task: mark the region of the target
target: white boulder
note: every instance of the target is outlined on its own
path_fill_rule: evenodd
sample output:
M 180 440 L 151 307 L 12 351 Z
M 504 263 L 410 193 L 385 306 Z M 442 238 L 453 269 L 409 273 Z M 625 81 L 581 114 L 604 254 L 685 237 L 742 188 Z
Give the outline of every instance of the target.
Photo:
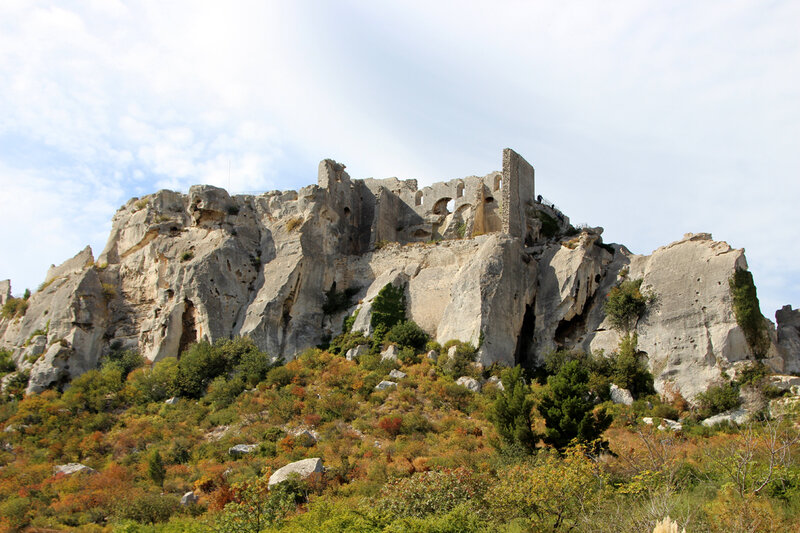
M 284 466 L 273 473 L 270 477 L 268 482 L 268 486 L 273 486 L 288 479 L 291 475 L 295 474 L 303 480 L 315 473 L 320 473 L 324 472 L 323 462 L 321 458 L 311 458 L 294 462 Z

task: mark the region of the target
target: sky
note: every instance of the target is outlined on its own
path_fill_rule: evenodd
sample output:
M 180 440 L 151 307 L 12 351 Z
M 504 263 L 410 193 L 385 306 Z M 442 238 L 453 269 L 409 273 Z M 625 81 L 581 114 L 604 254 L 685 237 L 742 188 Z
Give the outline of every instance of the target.
M 559 206 L 574 222 L 605 227 L 604 238 L 644 255 L 689 233 L 707 232 L 745 251 L 766 317 L 785 304 L 800 305 L 800 105 L 800 3 L 795 1 L 488 1 L 225 1 L 1 1 L 0 8 L 0 279 L 10 278 L 15 295 L 41 284 L 49 265 L 63 262 L 89 244 L 97 256 L 105 245 L 114 212 L 130 198 L 166 188 L 185 191 L 193 184 L 208 183 L 239 193 L 294 189 L 316 182 L 317 162 L 329 157 L 345 164 L 352 178 L 417 178 L 422 185 L 501 169 L 501 149 L 511 146 L 536 167 L 536 191 Z

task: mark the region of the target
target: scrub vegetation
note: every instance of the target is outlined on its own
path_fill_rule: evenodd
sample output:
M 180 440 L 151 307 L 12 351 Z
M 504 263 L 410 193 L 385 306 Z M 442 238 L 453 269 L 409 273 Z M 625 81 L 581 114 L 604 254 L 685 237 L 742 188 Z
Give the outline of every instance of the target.
M 753 365 L 729 388 L 709 390 L 695 409 L 677 395 L 667 400 L 654 393 L 651 375 L 636 357 L 634 336 L 628 337 L 626 351 L 609 355 L 561 351 L 550 354 L 536 376 L 527 376 L 522 369 L 482 368 L 475 364 L 476 348 L 454 340 L 440 347 L 406 317 L 401 288 L 383 290 L 374 325 L 380 339 L 347 330 L 324 347 L 307 350 L 288 363 L 273 359 L 246 337 L 192 345 L 178 357 L 151 364 L 132 351 L 114 352 L 99 367 L 75 379 L 69 388 L 24 397 L 19 386 L 0 401 L 0 531 L 177 532 L 520 532 L 527 531 L 648 532 L 669 516 L 688 531 L 792 531 L 800 515 L 800 471 L 797 427 L 789 419 L 764 420 L 739 428 L 708 429 L 698 423 L 702 415 L 727 407 L 739 388 L 764 382 L 763 367 Z M 295 460 L 322 457 L 326 471 L 269 487 L 267 480 L 275 470 Z M 631 406 L 610 403 L 609 384 L 625 383 L 635 396 Z M 684 430 L 678 433 L 656 429 L 662 417 L 682 418 Z M 82 463 L 96 471 L 55 475 L 55 465 Z M 478 393 L 455 382 L 465 374 L 486 382 Z M 375 389 L 394 369 L 405 373 L 391 389 Z M 344 358 L 347 350 L 360 344 L 367 347 L 357 361 Z M 389 342 L 397 344 L 399 359 L 380 359 Z M 229 453 L 238 444 L 257 445 L 248 453 Z M 181 506 L 180 498 L 191 490 L 198 502 Z M 654 417 L 653 426 L 642 423 L 645 416 Z

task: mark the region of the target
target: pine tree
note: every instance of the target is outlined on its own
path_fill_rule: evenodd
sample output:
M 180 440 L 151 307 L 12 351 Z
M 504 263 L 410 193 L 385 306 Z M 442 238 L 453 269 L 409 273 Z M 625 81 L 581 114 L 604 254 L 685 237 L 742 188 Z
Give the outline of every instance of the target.
M 161 457 L 158 451 L 155 451 L 151 456 L 148 463 L 148 472 L 149 476 L 154 483 L 160 487 L 164 486 L 163 485 L 166 473 Z
M 523 371 L 521 365 L 514 368 L 505 370 L 501 378 L 504 389 L 497 397 L 490 412 L 490 418 L 506 446 L 519 446 L 529 452 L 534 450 L 538 437 L 532 430 L 531 412 L 533 407 L 533 402 L 528 396 L 528 388 L 525 383 L 522 375 Z
M 564 364 L 557 374 L 548 378 L 548 390 L 540 402 L 539 411 L 545 420 L 546 429 L 544 441 L 561 451 L 573 440 L 586 443 L 594 442 L 610 424 L 611 419 L 602 408 L 597 414 L 592 411 L 594 407 L 588 387 L 589 374 L 586 368 L 577 359 Z

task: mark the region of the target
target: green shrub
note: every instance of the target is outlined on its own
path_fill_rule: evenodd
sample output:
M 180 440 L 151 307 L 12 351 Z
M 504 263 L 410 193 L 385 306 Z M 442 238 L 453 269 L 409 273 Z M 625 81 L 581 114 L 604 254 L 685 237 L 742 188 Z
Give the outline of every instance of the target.
M 653 293 L 641 293 L 642 279 L 623 281 L 618 285 L 611 289 L 604 307 L 605 312 L 613 328 L 626 333 L 634 329 L 639 319 L 643 316 L 649 305 L 655 302 L 657 298 Z
M 209 385 L 205 400 L 211 403 L 215 409 L 221 409 L 227 407 L 233 403 L 236 399 L 246 388 L 244 380 L 238 376 L 229 380 L 222 376 L 217 376 Z
M 178 361 L 174 358 L 167 358 L 149 367 L 142 367 L 132 371 L 129 375 L 125 386 L 126 394 L 135 404 L 144 405 L 153 402 L 160 402 L 178 393 L 174 386 L 178 370 Z
M 477 352 L 476 348 L 469 343 L 465 343 L 458 341 L 454 344 L 457 348 L 453 357 L 447 357 L 447 350 L 453 346 L 449 340 L 444 347 L 445 353 L 439 358 L 438 362 L 443 372 L 447 375 L 456 378 L 463 376 L 478 377 L 478 373 L 473 364 L 475 360 Z
M 701 418 L 706 418 L 735 408 L 742 404 L 739 395 L 739 385 L 733 382 L 726 383 L 709 386 L 706 391 L 697 395 L 696 400 L 698 405 Z
M 729 286 L 731 291 L 734 314 L 738 324 L 743 331 L 748 344 L 756 357 L 760 359 L 766 356 L 770 343 L 765 320 L 761 312 L 756 290 L 751 272 L 741 269 L 737 269 L 733 276 L 729 280 Z
M 760 361 L 755 361 L 741 368 L 737 377 L 737 383 L 742 386 L 747 385 L 757 387 L 761 387 L 765 380 L 765 378 L 771 374 L 770 369 Z
M 207 341 L 202 341 L 190 346 L 181 356 L 178 362 L 178 367 L 175 379 L 175 388 L 181 396 L 193 398 L 200 398 L 205 392 L 207 385 L 215 378 L 227 372 L 230 368 L 230 361 L 226 359 L 224 355 Z
M 380 326 L 384 326 L 386 333 L 396 324 L 404 320 L 406 304 L 404 290 L 402 287 L 397 287 L 390 283 L 382 288 L 376 296 L 372 304 L 372 312 L 370 324 L 374 331 Z
M 72 380 L 70 387 L 63 393 L 63 399 L 67 405 L 78 410 L 84 410 L 95 413 L 100 413 L 116 407 L 122 402 L 119 393 L 123 389 L 122 371 L 113 365 L 96 370 L 91 370 Z
M 379 498 L 373 503 L 376 509 L 393 517 L 410 517 L 423 518 L 428 516 L 447 513 L 461 504 L 470 504 L 475 510 L 484 506 L 483 497 L 486 490 L 486 483 L 484 478 L 463 467 L 454 470 L 432 471 L 415 474 L 408 478 L 398 479 L 388 483 L 382 489 Z
M 117 500 L 114 510 L 114 517 L 119 520 L 123 520 L 127 519 L 142 523 L 148 523 L 152 524 L 167 521 L 173 513 L 177 511 L 179 507 L 178 497 L 170 494 L 163 494 L 152 492 L 146 492 L 142 493 L 135 493 L 124 498 Z
M 16 365 L 12 358 L 12 353 L 8 350 L 0 349 L 0 377 L 12 372 L 16 371 Z
M 266 384 L 271 386 L 282 387 L 289 384 L 295 376 L 295 373 L 290 370 L 285 366 L 278 366 L 273 368 L 268 372 L 265 380 Z
M 6 383 L 6 385 L 3 396 L 4 399 L 21 399 L 23 396 L 27 387 L 31 371 L 27 370 L 26 371 L 13 373 Z
M 421 358 L 413 348 L 407 347 L 402 347 L 399 351 L 397 355 L 398 359 L 402 364 L 406 365 L 410 365 L 417 364 L 421 362 Z
M 186 251 L 181 254 L 180 258 L 181 262 L 185 262 L 190 260 L 193 259 L 194 255 L 192 251 Z
M 26 299 L 10 297 L 5 303 L 0 310 L 0 317 L 7 319 L 18 318 L 24 316 L 28 307 L 28 302 Z
M 343 319 L 342 332 L 344 334 L 351 332 L 353 326 L 358 316 L 360 309 L 358 309 L 351 315 L 347 316 Z
M 648 369 L 645 361 L 639 355 L 637 348 L 638 337 L 636 333 L 624 335 L 621 341 L 618 353 L 613 356 L 613 369 L 610 377 L 613 383 L 622 388 L 628 389 L 635 398 L 641 396 L 655 393 L 652 375 Z
M 349 308 L 352 304 L 352 297 L 358 293 L 359 289 L 355 287 L 346 288 L 346 289 L 340 292 L 336 290 L 335 282 L 331 287 L 330 290 L 325 293 L 325 302 L 323 303 L 322 310 L 325 315 L 333 315 Z
M 144 365 L 144 359 L 138 352 L 130 350 L 125 350 L 121 351 L 111 351 L 104 359 L 103 366 L 112 366 L 119 369 L 124 379 L 134 370 Z
M 535 213 L 536 218 L 542 222 L 541 233 L 545 238 L 554 238 L 559 232 L 559 225 L 556 219 L 544 211 L 537 210 Z
M 429 339 L 429 335 L 412 320 L 404 320 L 396 324 L 390 329 L 385 338 L 389 342 L 395 343 L 402 347 L 408 347 L 421 351 L 425 346 Z
M 295 509 L 295 502 L 296 496 L 292 491 L 291 483 L 284 482 L 270 489 L 267 485 L 267 480 L 263 478 L 258 478 L 252 481 L 233 487 L 234 495 L 234 500 L 226 505 L 221 512 L 215 518 L 214 531 L 218 533 L 258 533 L 271 526 L 278 526 L 287 514 Z

